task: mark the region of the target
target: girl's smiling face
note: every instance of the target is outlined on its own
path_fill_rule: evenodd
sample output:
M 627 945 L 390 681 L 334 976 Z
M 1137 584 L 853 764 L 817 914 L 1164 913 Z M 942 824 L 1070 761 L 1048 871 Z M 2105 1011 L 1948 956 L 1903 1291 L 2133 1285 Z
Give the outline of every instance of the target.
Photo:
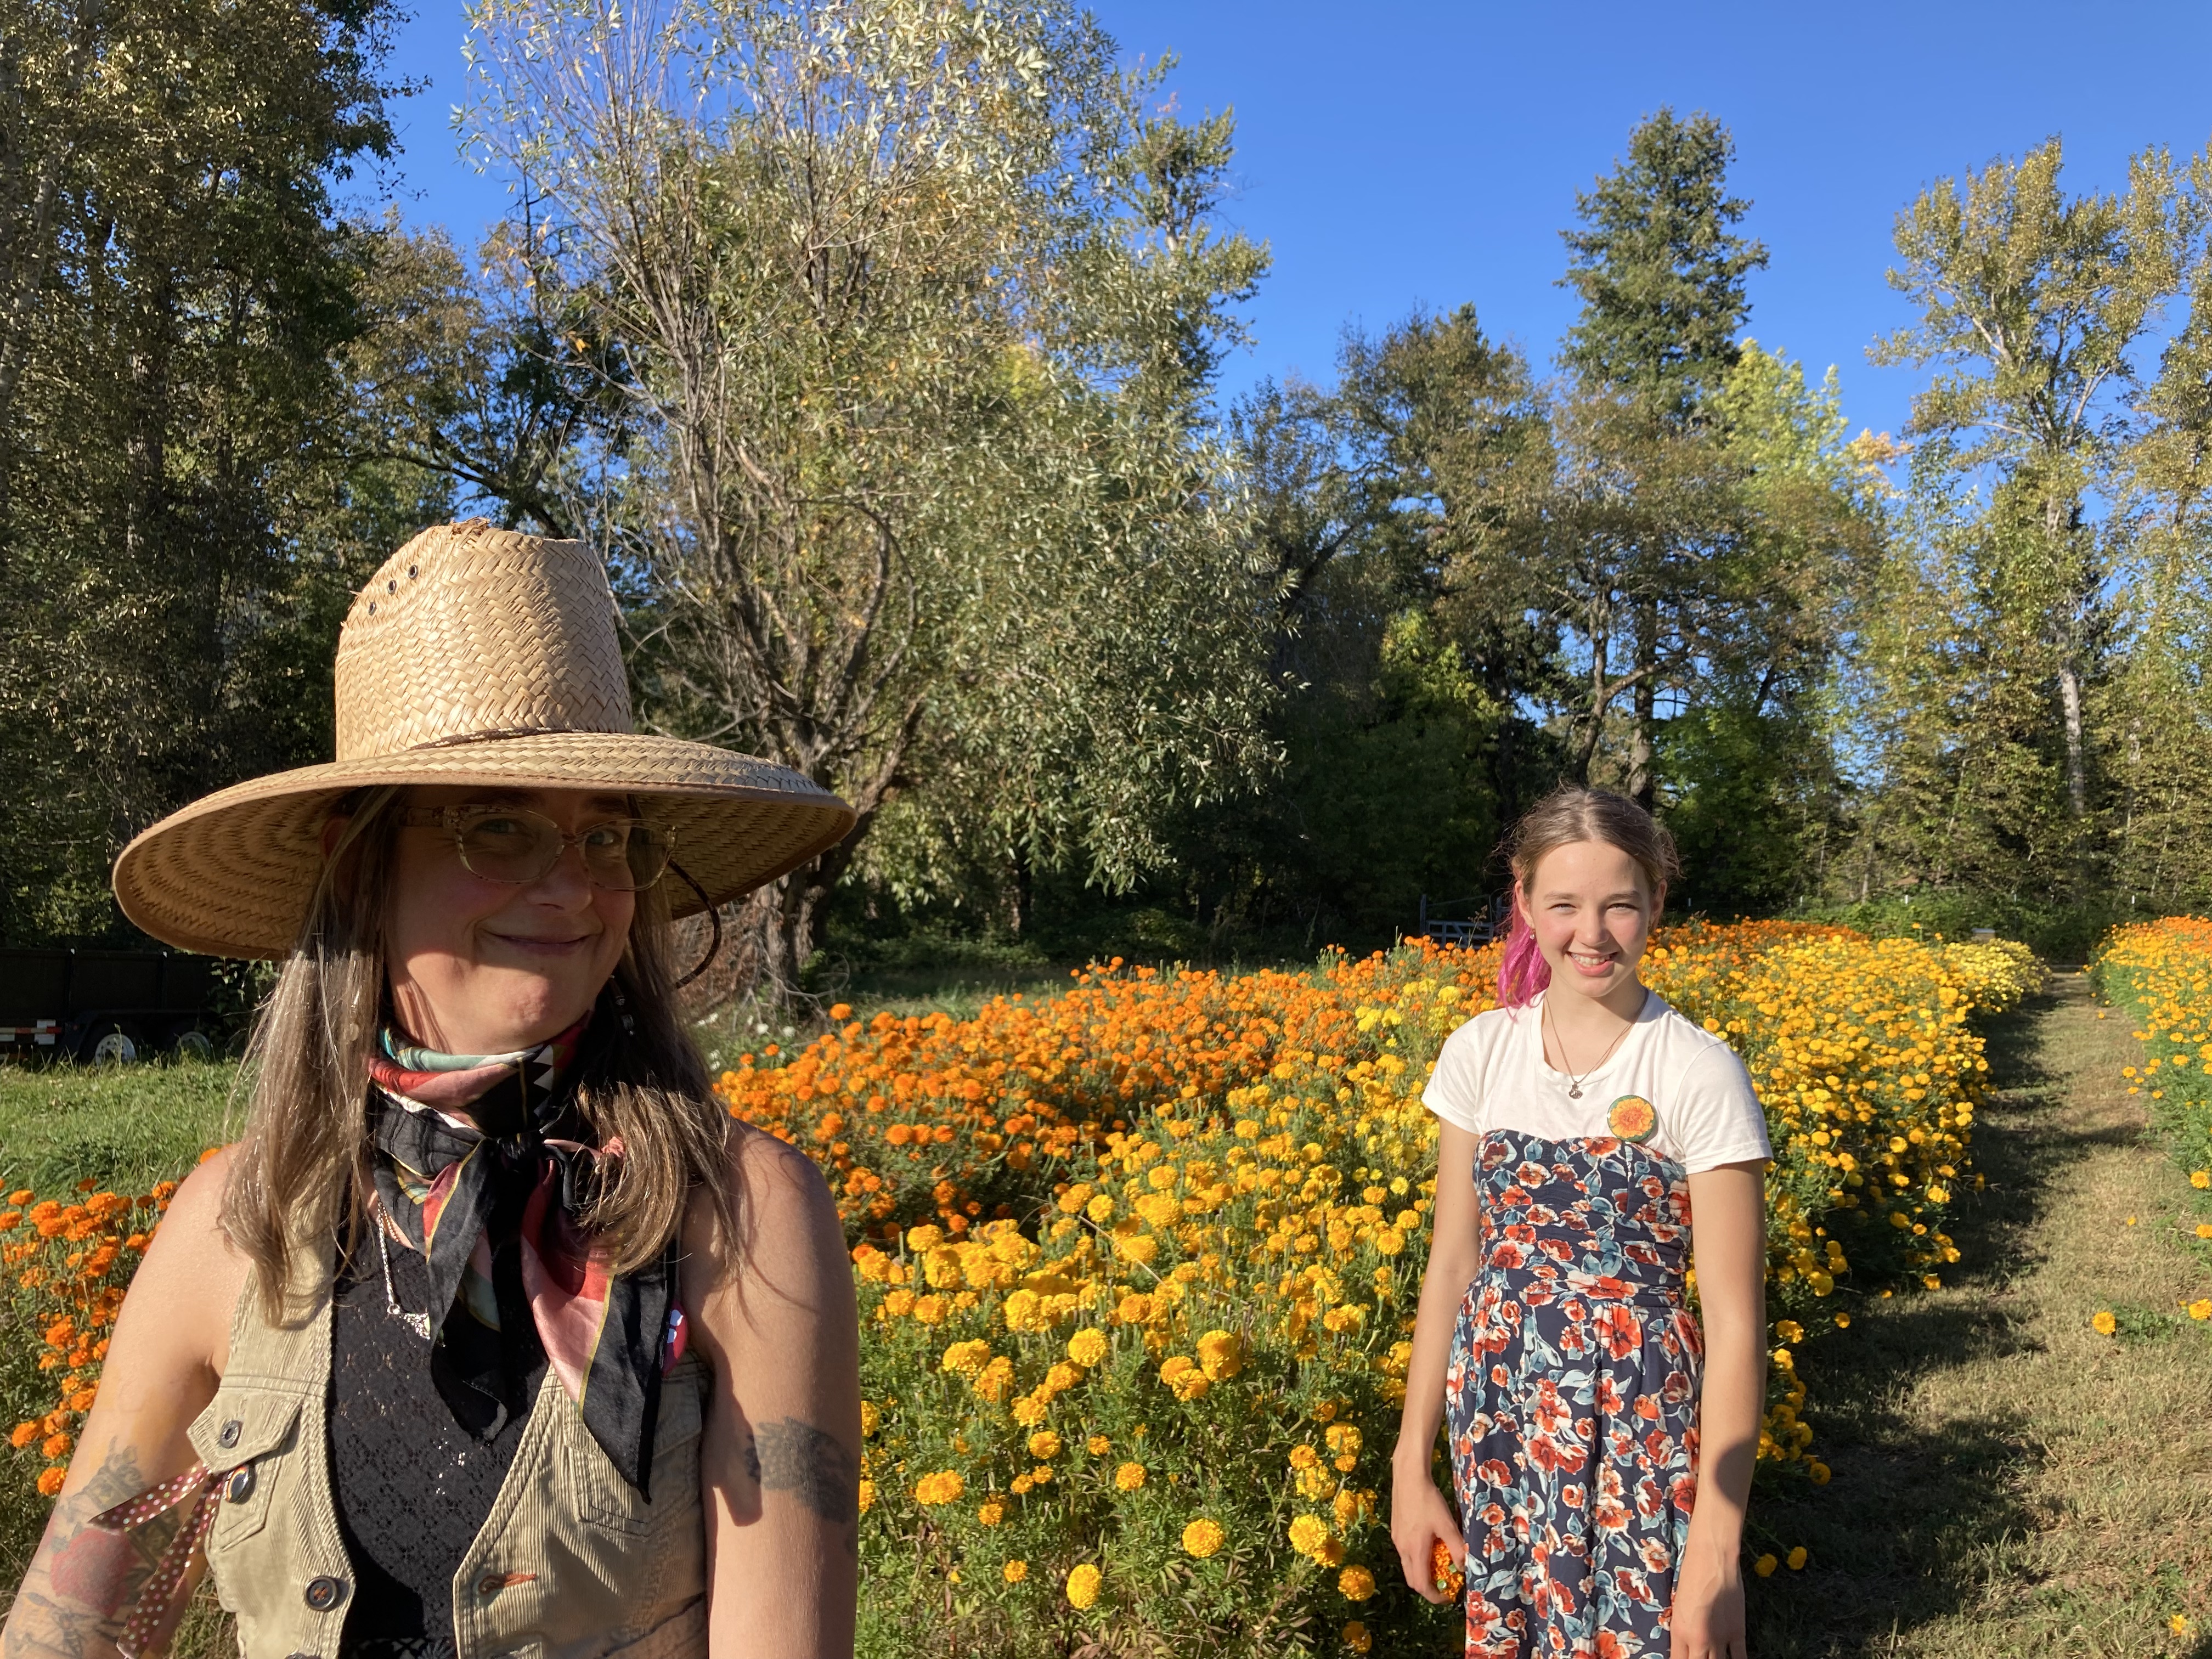
M 1550 971 L 1552 988 L 1603 1002 L 1638 984 L 1637 967 L 1663 904 L 1664 884 L 1653 892 L 1636 860 L 1620 849 L 1603 842 L 1581 841 L 1557 847 L 1542 857 L 1528 882 L 1516 882 L 1516 895 Z

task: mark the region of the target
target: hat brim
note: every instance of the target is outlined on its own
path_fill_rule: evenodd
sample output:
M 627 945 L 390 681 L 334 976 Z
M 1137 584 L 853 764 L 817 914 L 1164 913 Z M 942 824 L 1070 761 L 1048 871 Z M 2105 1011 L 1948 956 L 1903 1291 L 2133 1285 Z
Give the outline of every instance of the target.
M 512 789 L 594 789 L 647 797 L 647 815 L 674 831 L 676 860 L 716 907 L 787 872 L 843 839 L 857 820 L 853 808 L 793 770 L 706 744 L 637 734 L 567 732 L 506 737 L 304 768 L 248 781 L 205 797 L 143 831 L 119 854 L 112 878 L 123 913 L 143 932 L 180 949 L 228 957 L 279 960 L 291 953 L 322 873 L 321 830 L 333 805 L 351 790 L 380 785 L 483 786 Z M 671 915 L 678 919 L 706 908 L 687 884 L 665 877 Z

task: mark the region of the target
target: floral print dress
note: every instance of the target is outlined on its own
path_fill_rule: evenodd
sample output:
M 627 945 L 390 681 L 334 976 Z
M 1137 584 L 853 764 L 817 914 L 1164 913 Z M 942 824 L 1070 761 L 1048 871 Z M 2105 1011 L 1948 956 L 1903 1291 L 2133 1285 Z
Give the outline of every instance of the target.
M 1495 1129 L 1481 1135 L 1474 1176 L 1480 1199 L 1481 1265 L 1458 1314 L 1445 1382 L 1454 1478 L 1467 1547 L 1465 1600 L 1468 1659 L 1620 1659 L 1666 1653 L 1674 1577 L 1695 1498 L 1702 1336 L 1683 1299 L 1692 1211 L 1683 1167 L 1628 1140 L 1603 1136 L 1556 1141 Z

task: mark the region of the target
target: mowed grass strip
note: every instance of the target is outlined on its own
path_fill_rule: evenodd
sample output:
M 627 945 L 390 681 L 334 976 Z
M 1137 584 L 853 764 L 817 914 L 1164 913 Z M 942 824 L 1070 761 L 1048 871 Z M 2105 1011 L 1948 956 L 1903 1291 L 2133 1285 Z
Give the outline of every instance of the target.
M 205 1149 L 234 1138 L 244 1115 L 245 1100 L 234 1100 L 239 1070 L 236 1063 L 181 1061 L 100 1066 L 0 1065 L 0 1181 L 9 1189 L 32 1188 L 42 1197 L 67 1198 L 82 1180 L 130 1195 L 143 1194 L 158 1181 L 182 1179 Z
M 1753 1525 L 1778 1552 L 1801 1542 L 1810 1553 L 1805 1571 L 1751 1582 L 1752 1651 L 1764 1659 L 1897 1654 L 1958 1659 L 2012 1659 L 2018 1655 L 2212 1659 L 2212 1339 L 2175 1305 L 2201 1279 L 2187 1178 L 2146 1137 L 2146 1117 L 2118 1074 L 2136 1056 L 2123 1016 L 2099 1021 L 2084 979 L 2068 974 L 2018 1012 L 1992 1024 L 1990 1057 L 2003 1091 L 1977 1119 L 1974 1152 L 1989 1186 L 1958 1213 L 1961 1261 L 1941 1291 L 1869 1300 L 1814 1361 L 1815 1447 L 1835 1469 L 1827 1487 L 1755 1495 Z M 2116 1311 L 2119 1332 L 2104 1336 L 2091 1323 L 2100 1308 Z

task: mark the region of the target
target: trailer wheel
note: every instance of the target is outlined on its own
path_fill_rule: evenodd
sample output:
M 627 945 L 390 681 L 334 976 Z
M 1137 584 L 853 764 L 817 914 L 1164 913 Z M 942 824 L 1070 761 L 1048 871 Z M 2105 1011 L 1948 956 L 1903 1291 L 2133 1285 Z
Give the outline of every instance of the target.
M 210 1061 L 214 1058 L 215 1048 L 210 1037 L 194 1027 L 177 1033 L 172 1047 L 179 1058 L 200 1062 Z
M 140 1052 L 138 1040 L 127 1027 L 111 1024 L 100 1032 L 85 1052 L 85 1058 L 93 1064 L 129 1063 L 137 1060 Z

